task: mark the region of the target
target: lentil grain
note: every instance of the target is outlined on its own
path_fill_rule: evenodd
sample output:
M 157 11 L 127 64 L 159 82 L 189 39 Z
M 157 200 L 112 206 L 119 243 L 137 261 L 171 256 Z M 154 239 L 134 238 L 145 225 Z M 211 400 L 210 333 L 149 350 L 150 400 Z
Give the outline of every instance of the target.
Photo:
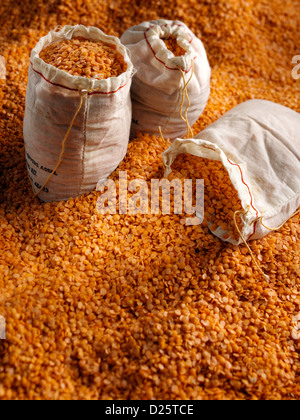
M 109 45 L 100 41 L 88 40 L 81 37 L 76 37 L 70 40 L 66 40 L 53 43 L 41 51 L 40 56 L 46 63 L 52 65 L 57 68 L 65 71 L 74 76 L 78 76 L 92 78 L 99 80 L 106 79 L 110 77 L 117 77 L 127 70 L 127 66 L 121 54 L 117 52 L 115 45 Z

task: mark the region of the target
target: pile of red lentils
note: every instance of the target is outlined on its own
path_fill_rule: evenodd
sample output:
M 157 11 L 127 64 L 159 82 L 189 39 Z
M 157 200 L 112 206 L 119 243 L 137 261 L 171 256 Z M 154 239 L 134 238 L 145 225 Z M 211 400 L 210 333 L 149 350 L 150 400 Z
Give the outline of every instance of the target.
M 143 21 L 162 18 L 183 20 L 204 43 L 212 68 L 212 92 L 207 108 L 194 127 L 196 134 L 237 104 L 252 98 L 272 100 L 300 112 L 300 82 L 292 78 L 292 57 L 299 54 L 299 0 L 219 0 L 208 1 L 190 0 L 160 1 L 102 0 L 2 0 L 0 6 L 0 54 L 6 58 L 6 81 L 0 81 L 0 314 L 6 319 L 6 340 L 0 340 L 0 399 L 300 399 L 300 341 L 295 333 L 295 317 L 300 311 L 300 238 L 299 215 L 290 219 L 283 228 L 258 241 L 250 242 L 253 252 L 270 281 L 261 276 L 244 245 L 237 247 L 224 243 L 210 233 L 207 219 L 201 226 L 185 226 L 185 215 L 99 215 L 96 206 L 100 193 L 94 192 L 68 202 L 43 204 L 33 196 L 26 173 L 22 127 L 30 52 L 40 38 L 59 25 L 80 24 L 98 27 L 108 34 L 119 36 L 128 28 Z M 130 179 L 139 178 L 150 183 L 152 178 L 163 178 L 162 153 L 170 144 L 165 140 L 143 134 L 131 142 L 126 158 L 111 178 L 117 181 L 120 170 L 127 171 Z M 186 166 L 175 164 L 176 172 L 185 175 Z

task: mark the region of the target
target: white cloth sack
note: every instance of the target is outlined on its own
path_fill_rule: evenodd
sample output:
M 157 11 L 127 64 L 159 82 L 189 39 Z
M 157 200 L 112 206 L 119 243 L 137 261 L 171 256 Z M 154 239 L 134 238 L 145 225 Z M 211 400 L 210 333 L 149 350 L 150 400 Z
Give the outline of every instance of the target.
M 71 197 L 76 197 L 93 190 L 100 179 L 105 179 L 115 170 L 126 154 L 128 145 L 132 115 L 132 109 L 130 93 L 133 71 L 133 66 L 126 49 L 117 38 L 105 35 L 101 30 L 93 27 L 87 28 L 81 25 L 73 26 L 67 26 L 58 32 L 53 31 L 41 39 L 31 53 L 24 123 L 24 137 L 28 170 L 35 192 L 38 192 L 59 161 L 62 150 L 62 143 L 80 104 L 80 97 L 79 90 L 83 92 L 83 101 L 82 106 L 67 139 L 61 163 L 39 196 L 45 202 L 65 200 Z M 124 58 L 128 66 L 127 71 L 118 77 L 114 77 L 104 80 L 95 80 L 82 77 L 73 76 L 46 63 L 39 57 L 39 53 L 47 46 L 53 42 L 66 39 L 71 39 L 75 36 L 80 36 L 88 39 L 99 40 L 115 45 Z
M 193 139 L 182 140 L 178 138 L 163 155 L 167 175 L 172 172 L 171 166 L 179 154 L 188 153 L 197 156 L 222 162 L 228 172 L 233 185 L 237 191 L 244 210 L 242 234 L 247 241 L 262 238 L 271 232 L 261 224 L 259 219 L 263 217 L 263 224 L 270 228 L 276 228 L 288 220 L 300 206 L 300 114 L 280 105 L 271 102 L 259 100 L 252 100 L 237 106 L 199 134 Z M 226 232 L 220 228 L 213 233 L 222 239 Z M 236 245 L 242 243 L 229 238 L 229 242 Z
M 153 134 L 159 134 L 158 126 L 162 128 L 164 136 L 173 139 L 187 134 L 187 126 L 180 116 L 180 110 L 182 99 L 184 83 L 180 69 L 184 72 L 186 83 L 190 78 L 194 66 L 194 75 L 188 86 L 187 90 L 191 104 L 188 113 L 188 119 L 191 125 L 195 123 L 202 113 L 207 103 L 210 93 L 210 83 L 211 71 L 203 44 L 189 29 L 185 24 L 179 21 L 158 20 L 158 21 L 145 22 L 126 31 L 121 38 L 121 42 L 130 50 L 132 62 L 136 70 L 132 85 L 133 119 L 131 135 L 135 136 L 137 131 Z M 162 39 L 170 35 L 174 36 L 177 40 L 178 44 L 188 52 L 183 57 L 175 57 L 173 53 L 168 50 Z M 188 101 L 185 96 L 183 111 L 188 105 Z

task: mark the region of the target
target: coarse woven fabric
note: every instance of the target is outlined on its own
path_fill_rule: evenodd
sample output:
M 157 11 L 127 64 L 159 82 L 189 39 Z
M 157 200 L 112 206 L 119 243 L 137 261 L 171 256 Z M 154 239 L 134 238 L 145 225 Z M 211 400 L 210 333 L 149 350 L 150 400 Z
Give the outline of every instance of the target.
M 189 28 L 181 21 L 160 20 L 142 23 L 127 30 L 121 38 L 122 43 L 129 49 L 136 72 L 132 84 L 133 118 L 131 136 L 135 136 L 138 131 L 153 134 L 159 134 L 159 127 L 161 127 L 164 137 L 172 139 L 183 136 L 187 133 L 187 125 L 182 119 L 189 102 L 183 91 L 185 83 L 189 82 L 187 88 L 190 104 L 188 115 L 188 119 L 191 125 L 197 121 L 206 106 L 210 92 L 210 81 L 211 71 L 204 46 L 201 40 L 195 36 Z M 186 52 L 185 56 L 177 57 L 167 49 L 163 39 L 170 36 L 176 38 L 178 43 Z M 185 82 L 181 72 L 184 73 Z

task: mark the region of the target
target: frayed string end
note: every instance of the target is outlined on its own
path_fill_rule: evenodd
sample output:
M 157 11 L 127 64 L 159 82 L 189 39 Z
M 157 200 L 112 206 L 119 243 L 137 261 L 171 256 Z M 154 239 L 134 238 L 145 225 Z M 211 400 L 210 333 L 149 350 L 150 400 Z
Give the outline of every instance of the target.
M 244 212 L 240 211 L 236 211 L 234 214 L 234 221 L 236 229 L 239 234 L 240 237 L 247 248 L 255 265 L 264 278 L 268 281 L 270 281 L 270 277 L 264 273 L 264 272 L 260 266 L 259 265 L 249 245 L 243 235 L 238 225 L 237 218 L 238 215 L 241 214 L 245 214 Z

